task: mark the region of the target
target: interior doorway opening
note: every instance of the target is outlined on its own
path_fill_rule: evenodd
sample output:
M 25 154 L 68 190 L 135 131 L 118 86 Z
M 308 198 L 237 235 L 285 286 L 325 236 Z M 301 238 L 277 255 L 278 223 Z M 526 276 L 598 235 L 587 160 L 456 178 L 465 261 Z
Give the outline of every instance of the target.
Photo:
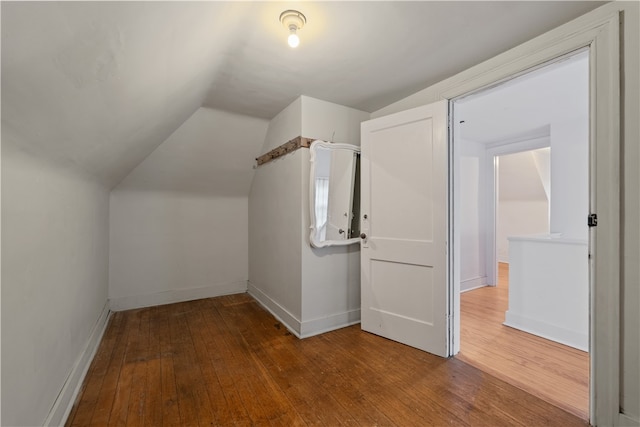
M 460 292 L 460 310 L 454 310 L 454 354 L 460 349 L 459 358 L 585 419 L 589 418 L 589 298 L 588 231 L 586 220 L 589 210 L 589 52 L 584 50 L 502 84 L 453 102 L 453 231 L 454 247 L 452 275 Z
M 550 198 L 551 184 L 550 169 L 551 147 L 537 149 L 496 156 L 496 178 L 497 185 L 496 210 L 496 259 L 498 263 L 509 264 L 509 237 L 514 236 L 543 235 L 550 235 Z

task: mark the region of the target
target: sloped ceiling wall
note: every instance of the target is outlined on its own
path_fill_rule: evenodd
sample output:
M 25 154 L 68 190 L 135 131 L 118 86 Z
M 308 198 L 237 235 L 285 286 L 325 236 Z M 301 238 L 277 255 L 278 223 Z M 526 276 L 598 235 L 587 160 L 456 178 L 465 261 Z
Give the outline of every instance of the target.
M 164 191 L 191 193 L 224 197 L 247 197 L 254 174 L 253 166 L 263 144 L 269 122 L 264 119 L 254 118 L 202 107 L 199 109 L 152 153 L 137 166 L 115 189 L 121 190 Z
M 240 17 L 231 4 L 167 2 L 88 2 L 14 3 L 2 2 L 2 122 L 20 134 L 30 149 L 76 166 L 95 175 L 111 187 L 119 182 L 201 106 L 215 70 L 224 56 L 219 40 L 224 39 L 229 29 L 237 25 Z
M 526 200 L 547 201 L 547 195 L 545 191 L 543 180 L 536 166 L 534 150 L 520 153 L 505 155 L 499 157 L 499 199 L 502 201 Z
M 598 6 L 600 2 L 306 2 L 299 5 L 308 16 L 300 50 L 289 49 L 284 42 L 286 31 L 278 21 L 279 13 L 291 5 L 278 2 L 8 2 L 2 1 L 2 125 L 12 127 L 29 149 L 78 167 L 98 177 L 111 188 L 121 180 L 202 105 L 269 119 L 302 94 L 367 111 L 371 111 L 516 45 Z M 468 34 L 475 34 L 470 44 Z

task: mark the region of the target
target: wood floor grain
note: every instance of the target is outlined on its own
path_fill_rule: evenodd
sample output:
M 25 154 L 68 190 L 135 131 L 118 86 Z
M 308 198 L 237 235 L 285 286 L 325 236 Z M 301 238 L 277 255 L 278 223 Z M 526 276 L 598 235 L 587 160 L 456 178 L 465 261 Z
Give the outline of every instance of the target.
M 467 292 L 461 294 L 461 350 L 457 358 L 474 366 L 574 414 L 587 421 L 589 410 L 589 357 L 588 353 L 503 325 L 505 312 L 508 308 L 508 264 L 500 263 L 499 268 L 499 282 L 497 287 L 486 287 Z
M 104 425 L 157 426 L 252 426 L 362 425 L 369 426 L 583 426 L 587 424 L 576 417 L 457 359 L 444 359 L 362 331 L 358 325 L 302 340 L 297 339 L 247 294 L 242 294 L 114 313 L 79 396 L 67 421 L 68 426 Z

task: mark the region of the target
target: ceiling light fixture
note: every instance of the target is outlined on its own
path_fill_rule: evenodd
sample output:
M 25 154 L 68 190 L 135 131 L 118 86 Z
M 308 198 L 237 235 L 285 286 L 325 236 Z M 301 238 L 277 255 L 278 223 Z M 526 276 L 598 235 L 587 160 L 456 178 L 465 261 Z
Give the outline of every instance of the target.
M 288 43 L 290 47 L 294 48 L 298 46 L 300 41 L 297 34 L 297 30 L 301 29 L 306 22 L 306 18 L 301 12 L 294 10 L 286 10 L 280 14 L 280 22 L 288 29 L 290 33 L 288 37 Z

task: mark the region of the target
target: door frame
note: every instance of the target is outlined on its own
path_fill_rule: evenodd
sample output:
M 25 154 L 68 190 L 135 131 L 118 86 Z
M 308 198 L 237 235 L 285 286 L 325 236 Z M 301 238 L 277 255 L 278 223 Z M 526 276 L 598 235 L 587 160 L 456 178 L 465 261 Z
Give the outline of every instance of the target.
M 590 321 L 590 422 L 595 425 L 617 425 L 625 418 L 620 412 L 619 384 L 620 380 L 620 176 L 620 43 L 619 39 L 620 11 L 601 8 L 568 23 L 430 88 L 426 102 L 436 99 L 449 99 L 449 154 L 450 158 L 449 181 L 449 281 L 449 347 L 451 356 L 459 352 L 459 310 L 460 304 L 459 273 L 453 269 L 456 248 L 452 248 L 456 213 L 453 208 L 451 159 L 453 155 L 453 134 L 456 125 L 452 121 L 452 100 L 490 88 L 583 49 L 589 49 L 589 153 L 589 213 L 598 213 L 599 224 L 589 230 Z
M 487 252 L 486 266 L 487 276 L 487 281 L 490 286 L 497 286 L 498 278 L 498 257 L 497 253 L 498 209 L 498 157 L 506 155 L 525 152 L 550 147 L 550 139 L 547 135 L 540 137 L 536 137 L 523 141 L 509 142 L 495 146 L 488 147 L 486 151 L 486 162 L 485 167 L 488 172 L 487 195 L 487 210 L 485 226 L 487 233 L 487 240 L 486 244 Z

